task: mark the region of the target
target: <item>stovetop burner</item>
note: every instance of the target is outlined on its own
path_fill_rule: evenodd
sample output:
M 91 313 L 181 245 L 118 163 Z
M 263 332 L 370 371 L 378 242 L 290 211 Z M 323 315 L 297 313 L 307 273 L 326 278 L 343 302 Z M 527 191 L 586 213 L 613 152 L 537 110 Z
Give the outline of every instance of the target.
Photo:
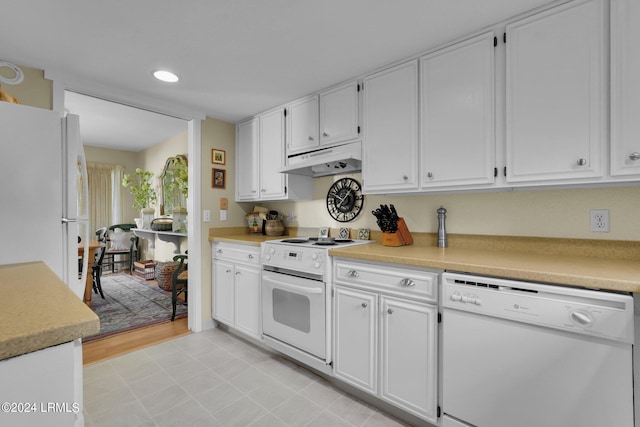
M 342 244 L 353 243 L 355 240 L 347 239 L 336 239 L 329 237 L 310 237 L 306 238 L 289 238 L 278 241 L 282 243 L 299 244 L 308 244 L 320 246 L 334 246 Z
M 297 246 L 310 248 L 314 247 L 318 249 L 321 247 L 326 247 L 327 249 L 330 247 L 344 246 L 359 245 L 365 243 L 370 243 L 374 241 L 370 240 L 337 239 L 332 237 L 307 237 L 302 236 L 298 237 L 291 237 L 280 240 L 271 240 L 266 243 L 270 245 L 288 244 Z

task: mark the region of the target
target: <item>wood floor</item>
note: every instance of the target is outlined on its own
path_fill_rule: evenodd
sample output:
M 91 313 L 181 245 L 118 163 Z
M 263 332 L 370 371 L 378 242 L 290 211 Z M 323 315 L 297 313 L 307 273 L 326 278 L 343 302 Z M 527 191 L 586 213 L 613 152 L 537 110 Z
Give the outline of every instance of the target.
M 118 356 L 172 339 L 181 336 L 186 335 L 191 333 L 188 328 L 188 318 L 182 318 L 171 322 L 167 322 L 156 325 L 127 332 L 106 338 L 93 341 L 83 345 L 83 364 L 84 366 L 109 359 Z

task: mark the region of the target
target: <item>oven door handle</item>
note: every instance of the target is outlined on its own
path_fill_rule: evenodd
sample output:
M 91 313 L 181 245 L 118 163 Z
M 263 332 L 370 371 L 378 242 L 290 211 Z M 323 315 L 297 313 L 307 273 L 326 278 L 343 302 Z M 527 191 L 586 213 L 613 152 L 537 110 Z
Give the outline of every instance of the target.
M 300 293 L 309 294 L 322 294 L 324 289 L 317 287 L 310 287 L 300 286 L 289 283 L 285 283 L 280 279 L 275 278 L 274 276 L 268 275 L 263 275 L 263 280 L 267 282 L 272 282 L 272 288 L 281 288 Z

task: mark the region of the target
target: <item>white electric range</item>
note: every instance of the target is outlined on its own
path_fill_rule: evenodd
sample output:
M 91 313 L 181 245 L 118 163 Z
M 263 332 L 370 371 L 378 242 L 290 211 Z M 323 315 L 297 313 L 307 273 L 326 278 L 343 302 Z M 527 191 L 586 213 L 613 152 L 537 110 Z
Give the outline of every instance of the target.
M 351 246 L 372 243 L 372 240 L 344 240 L 328 238 L 287 238 L 264 243 L 262 253 L 262 303 L 263 339 L 267 345 L 324 373 L 331 373 L 331 259 L 328 253 L 331 248 Z

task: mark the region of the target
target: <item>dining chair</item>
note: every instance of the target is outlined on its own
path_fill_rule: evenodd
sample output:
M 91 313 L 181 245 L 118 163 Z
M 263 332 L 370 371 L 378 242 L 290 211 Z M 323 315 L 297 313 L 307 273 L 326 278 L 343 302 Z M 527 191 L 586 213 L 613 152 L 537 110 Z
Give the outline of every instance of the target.
M 176 313 L 178 297 L 182 293 L 184 293 L 184 305 L 187 305 L 188 287 L 188 277 L 187 262 L 188 257 L 185 253 L 184 255 L 177 255 L 173 257 L 173 261 L 179 261 L 179 265 L 173 273 L 172 278 L 172 314 L 171 321 L 174 321 Z
M 114 274 L 116 265 L 121 264 L 127 265 L 129 270 L 129 274 L 133 274 L 134 270 L 134 262 L 137 261 L 138 249 L 138 237 L 134 235 L 131 229 L 137 226 L 134 224 L 116 224 L 108 227 L 105 239 L 106 247 L 106 259 L 104 263 L 104 267 L 110 267 Z M 117 255 L 120 259 L 115 259 Z
M 98 228 L 95 232 L 96 237 L 96 241 L 100 242 L 101 243 L 106 243 L 107 234 L 108 228 L 106 227 L 100 227 L 102 228 Z
M 92 274 L 93 288 L 94 292 L 99 293 L 103 300 L 105 297 L 101 285 L 102 266 L 104 258 L 106 251 L 106 245 L 99 248 L 98 255 L 92 265 Z

